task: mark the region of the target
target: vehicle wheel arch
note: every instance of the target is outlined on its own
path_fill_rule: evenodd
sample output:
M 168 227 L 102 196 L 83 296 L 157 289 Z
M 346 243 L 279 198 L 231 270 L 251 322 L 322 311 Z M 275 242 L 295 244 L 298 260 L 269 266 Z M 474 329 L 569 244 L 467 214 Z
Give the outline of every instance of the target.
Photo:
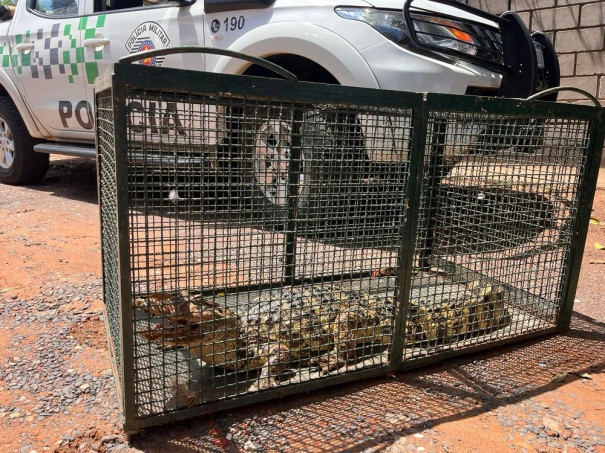
M 279 58 L 283 55 L 291 55 L 308 60 L 325 69 L 341 85 L 379 88 L 378 83 L 367 62 L 353 46 L 338 35 L 331 31 L 315 25 L 309 25 L 302 29 L 299 25 L 288 22 L 280 22 L 259 27 L 245 34 L 230 45 L 228 49 L 257 57 L 270 59 Z M 243 74 L 253 64 L 229 57 L 220 57 L 214 66 L 207 69 L 212 72 L 232 74 Z
M 279 53 L 267 56 L 263 58 L 289 71 L 298 77 L 302 81 L 321 83 L 340 84 L 337 78 L 327 69 L 321 65 L 310 59 L 297 54 L 287 53 Z M 242 75 L 249 75 L 269 77 L 278 77 L 270 70 L 257 65 L 253 64 L 246 68 Z

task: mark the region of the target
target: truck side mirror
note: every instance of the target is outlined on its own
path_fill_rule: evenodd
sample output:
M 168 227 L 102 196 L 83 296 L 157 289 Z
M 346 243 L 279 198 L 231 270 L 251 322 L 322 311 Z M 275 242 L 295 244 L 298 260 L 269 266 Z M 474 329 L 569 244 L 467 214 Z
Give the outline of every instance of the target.
M 14 14 L 15 8 L 14 6 L 4 5 L 0 5 L 0 21 L 4 21 L 8 20 L 12 18 Z

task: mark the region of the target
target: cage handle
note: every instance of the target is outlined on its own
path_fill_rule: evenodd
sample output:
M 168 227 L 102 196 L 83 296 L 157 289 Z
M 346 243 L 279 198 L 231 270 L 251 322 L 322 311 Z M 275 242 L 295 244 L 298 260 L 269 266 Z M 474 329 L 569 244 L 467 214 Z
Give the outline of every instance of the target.
M 193 53 L 198 53 L 211 54 L 225 56 L 247 61 L 251 62 L 270 70 L 280 75 L 286 79 L 293 81 L 298 81 L 298 77 L 289 71 L 276 64 L 264 59 L 248 55 L 240 52 L 229 50 L 205 47 L 193 46 L 182 46 L 151 50 L 134 53 L 119 59 L 118 62 L 121 64 L 127 64 L 147 58 L 174 54 Z
M 596 107 L 600 108 L 602 107 L 598 99 L 594 96 L 588 92 L 582 89 L 574 87 L 568 86 L 563 86 L 561 87 L 555 87 L 544 90 L 534 94 L 528 97 L 527 100 L 537 100 L 550 94 L 555 93 L 562 91 L 570 91 L 579 93 L 585 96 L 594 103 Z

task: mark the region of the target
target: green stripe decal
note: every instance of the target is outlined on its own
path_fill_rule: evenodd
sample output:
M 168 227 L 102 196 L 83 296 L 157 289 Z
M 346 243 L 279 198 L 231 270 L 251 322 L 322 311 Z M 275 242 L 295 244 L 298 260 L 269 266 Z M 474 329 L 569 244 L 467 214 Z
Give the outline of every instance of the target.
M 42 28 L 31 29 L 15 35 L 15 44 L 21 44 L 35 38 L 35 51 L 27 54 L 15 53 L 11 55 L 11 47 L 5 42 L 0 42 L 0 66 L 7 67 L 14 67 L 18 74 L 30 75 L 34 79 L 61 79 L 71 84 L 77 81 L 76 77 L 86 77 L 86 84 L 93 84 L 99 73 L 99 67 L 97 62 L 103 58 L 103 49 L 86 49 L 83 45 L 84 40 L 93 39 L 105 24 L 106 14 L 95 16 L 86 16 L 64 21 L 70 23 L 50 23 Z
M 76 62 L 78 63 L 82 63 L 85 61 L 84 54 L 84 49 L 83 47 L 79 47 L 77 48 L 76 49 Z
M 95 62 L 87 62 L 85 64 L 87 80 L 89 84 L 92 84 L 98 76 L 99 74 L 98 64 Z

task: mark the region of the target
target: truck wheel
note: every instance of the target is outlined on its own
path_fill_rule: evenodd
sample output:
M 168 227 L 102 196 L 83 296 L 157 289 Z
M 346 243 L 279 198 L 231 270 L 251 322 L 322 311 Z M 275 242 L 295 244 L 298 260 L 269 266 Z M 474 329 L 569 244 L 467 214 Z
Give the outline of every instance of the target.
M 344 130 L 337 130 L 333 125 L 342 125 L 343 121 L 337 121 L 328 114 L 317 112 L 310 112 L 303 118 L 304 130 L 302 136 L 297 206 L 298 210 L 298 217 L 320 219 L 325 217 L 347 197 L 344 192 L 351 187 L 351 180 L 360 179 L 365 159 L 343 156 L 344 153 L 354 153 L 365 156 L 365 152 L 359 138 L 355 143 L 353 130 L 357 130 L 358 126 L 352 124 Z M 253 136 L 246 139 L 244 171 L 248 176 L 243 177 L 250 182 L 253 209 L 268 219 L 280 220 L 285 218 L 288 201 L 292 130 L 289 112 L 278 108 L 266 115 L 261 116 L 262 120 L 254 127 Z
M 289 183 L 289 174 L 291 166 L 291 147 L 292 131 L 289 119 L 283 118 L 279 115 L 270 115 L 266 120 L 257 125 L 251 145 L 246 153 L 249 157 L 248 168 L 252 189 L 252 204 L 266 215 L 280 219 L 284 217 L 288 203 Z M 317 144 L 321 148 L 325 146 L 330 147 L 332 139 L 321 122 L 314 118 L 305 118 L 305 128 L 313 128 L 312 134 L 315 144 L 307 138 L 303 139 L 301 151 L 298 196 L 298 209 L 304 209 L 308 206 L 312 190 L 317 190 L 321 185 L 321 178 L 317 171 Z
M 37 142 L 30 136 L 24 123 L 12 101 L 6 97 L 0 97 L 0 182 L 13 185 L 31 184 L 40 181 L 46 174 L 49 164 L 49 155 L 34 152 L 33 147 Z

